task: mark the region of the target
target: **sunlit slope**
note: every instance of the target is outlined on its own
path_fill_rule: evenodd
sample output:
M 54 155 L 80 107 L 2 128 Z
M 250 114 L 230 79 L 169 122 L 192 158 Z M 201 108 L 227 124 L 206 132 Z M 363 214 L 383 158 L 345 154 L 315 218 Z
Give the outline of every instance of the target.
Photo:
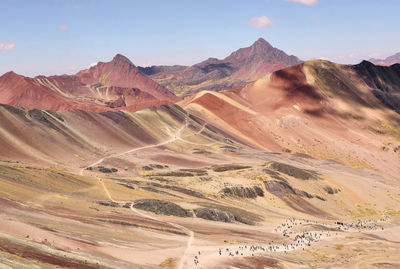
M 0 105 L 0 141 L 1 145 L 0 158 L 4 160 L 22 161 L 52 165 L 79 167 L 99 158 L 127 151 L 133 148 L 156 144 L 171 139 L 178 130 L 187 124 L 184 132 L 187 136 L 201 129 L 203 124 L 193 119 L 183 110 L 177 106 L 165 106 L 148 108 L 137 112 L 112 111 L 101 113 L 77 110 L 57 112 L 41 110 L 33 110 L 27 111 L 23 109 L 5 105 Z M 211 143 L 205 138 L 196 138 L 201 143 Z M 211 137 L 219 137 L 216 133 L 208 131 Z
M 27 111 L 15 107 L 0 106 L 1 141 L 3 148 L 0 164 L 0 262 L 12 268 L 30 268 L 34 265 L 43 268 L 69 267 L 78 268 L 198 268 L 193 261 L 198 257 L 204 268 L 226 268 L 246 262 L 249 268 L 259 268 L 259 262 L 271 259 L 282 267 L 316 264 L 319 268 L 326 265 L 326 258 L 317 258 L 322 250 L 335 255 L 335 263 L 339 268 L 359 264 L 359 258 L 363 258 L 363 264 L 377 263 L 384 249 L 386 262 L 393 265 L 398 259 L 395 238 L 388 235 L 398 233 L 400 183 L 379 171 L 355 169 L 331 160 L 318 160 L 304 154 L 267 152 L 255 149 L 258 137 L 247 137 L 255 133 L 263 138 L 263 129 L 248 128 L 245 132 L 235 127 L 245 128 L 247 121 L 261 116 L 267 122 L 269 113 L 284 113 L 285 100 L 277 107 L 264 109 L 266 105 L 256 104 L 257 91 L 272 84 L 276 87 L 275 96 L 283 95 L 284 80 L 272 77 L 258 83 L 259 88 L 220 93 L 206 92 L 197 99 L 205 102 L 187 107 L 202 109 L 202 118 L 190 114 L 177 105 L 146 108 L 136 112 L 114 111 L 99 113 L 76 110 L 57 112 L 38 110 Z M 306 235 L 310 232 L 332 236 L 282 252 L 255 253 L 259 259 L 254 259 L 251 252 L 233 257 L 227 254 L 217 254 L 219 249 L 236 249 L 244 245 L 277 245 L 291 244 L 297 235 Z M 308 94 L 308 86 L 291 97 L 298 102 L 295 108 L 300 118 L 302 108 L 317 109 L 314 100 L 325 95 Z M 373 223 L 373 227 L 342 231 L 336 222 L 354 223 L 360 218 Z M 290 236 L 276 228 L 292 218 L 311 221 L 290 229 Z M 286 135 L 300 127 L 291 120 L 277 125 L 275 132 L 288 129 Z M 306 76 L 292 68 L 294 85 L 300 86 L 306 82 Z M 264 144 L 282 148 L 282 141 L 273 136 Z M 342 257 L 337 244 L 352 257 Z M 329 119 L 322 115 L 319 123 L 328 125 Z M 319 133 L 307 128 L 303 136 Z M 361 245 L 365 251 L 361 256 L 355 247 Z M 309 123 L 302 124 L 317 126 L 308 115 Z M 333 131 L 321 129 L 321 133 L 328 135 Z M 231 117 L 230 122 L 222 120 Z
M 22 107 L 28 110 L 36 109 L 61 110 L 68 110 L 77 109 L 101 112 L 115 110 L 123 110 L 136 111 L 144 107 L 164 105 L 172 104 L 180 99 L 174 95 L 174 94 L 151 79 L 143 75 L 130 60 L 118 53 L 110 62 L 100 62 L 88 69 L 83 70 L 74 75 L 47 76 L 38 76 L 34 78 L 26 77 L 12 72 L 8 72 L 0 77 L 0 103 L 5 104 Z
M 216 93 L 202 92 L 179 103 L 189 112 L 201 118 L 211 121 L 222 130 L 236 138 L 250 145 L 272 151 L 298 152 L 305 153 L 321 159 L 333 159 L 354 167 L 360 167 L 384 170 L 392 175 L 399 175 L 400 118 L 398 114 L 383 103 L 377 98 L 372 89 L 361 75 L 351 66 L 344 66 L 321 60 L 314 60 L 296 66 L 277 71 L 243 88 Z

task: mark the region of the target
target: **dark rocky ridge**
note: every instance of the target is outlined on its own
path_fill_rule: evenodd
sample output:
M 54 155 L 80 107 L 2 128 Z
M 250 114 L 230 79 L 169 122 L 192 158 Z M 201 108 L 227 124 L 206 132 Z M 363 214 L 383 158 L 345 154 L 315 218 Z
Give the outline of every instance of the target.
M 360 64 L 352 66 L 352 69 L 354 69 L 364 81 L 367 85 L 373 89 L 372 91 L 377 98 L 386 106 L 392 109 L 398 113 L 400 113 L 400 64 L 395 64 L 389 67 L 385 66 L 378 66 L 371 63 L 367 61 L 362 61 Z

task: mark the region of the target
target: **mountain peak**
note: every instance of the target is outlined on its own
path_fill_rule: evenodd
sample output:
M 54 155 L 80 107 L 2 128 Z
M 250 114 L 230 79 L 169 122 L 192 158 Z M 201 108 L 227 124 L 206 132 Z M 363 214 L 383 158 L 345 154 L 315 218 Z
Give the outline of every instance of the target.
M 264 64 L 275 65 L 281 65 L 281 67 L 295 65 L 302 62 L 296 57 L 287 55 L 285 52 L 274 47 L 268 42 L 262 38 L 258 38 L 250 47 L 242 48 L 232 53 L 232 54 L 223 60 L 227 61 L 236 62 L 240 62 L 241 66 L 245 65 L 252 66 L 260 66 L 260 63 Z
M 260 37 L 260 38 L 255 41 L 251 46 L 252 47 L 272 47 L 269 42 L 268 42 L 264 39 Z
M 6 73 L 1 76 L 0 77 L 4 79 L 22 79 L 25 77 L 23 76 L 18 74 L 13 71 L 10 71 Z
M 258 40 L 253 43 L 250 47 L 251 51 L 251 54 L 265 54 L 269 53 L 275 49 L 271 44 L 262 38 L 259 38 Z
M 112 63 L 116 64 L 123 63 L 127 63 L 134 66 L 134 64 L 126 57 L 120 54 L 116 54 L 113 59 L 112 62 Z
M 9 71 L 3 74 L 4 75 L 10 76 L 14 76 L 19 75 L 17 74 L 13 71 Z

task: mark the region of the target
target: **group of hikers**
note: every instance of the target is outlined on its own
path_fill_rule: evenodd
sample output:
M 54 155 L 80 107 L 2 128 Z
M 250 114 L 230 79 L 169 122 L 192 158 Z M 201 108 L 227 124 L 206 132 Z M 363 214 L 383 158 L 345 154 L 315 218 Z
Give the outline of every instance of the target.
M 227 255 L 232 257 L 237 256 L 254 256 L 263 252 L 286 252 L 298 249 L 304 250 L 305 247 L 310 246 L 313 242 L 317 242 L 324 238 L 330 237 L 344 231 L 353 232 L 357 232 L 375 230 L 384 230 L 384 226 L 380 223 L 385 222 L 389 219 L 388 215 L 378 219 L 357 219 L 356 221 L 347 223 L 340 221 L 336 221 L 327 223 L 323 223 L 306 219 L 298 219 L 292 218 L 288 219 L 283 223 L 273 229 L 274 232 L 281 233 L 282 236 L 292 240 L 292 243 L 278 243 L 273 241 L 269 242 L 267 246 L 249 245 L 237 246 L 229 248 L 219 248 L 218 253 L 219 256 Z M 200 250 L 193 260 L 196 267 L 199 263 Z M 319 228 L 321 230 L 302 231 L 300 230 L 308 228 L 313 229 Z
M 365 220 L 358 219 L 357 221 L 349 223 L 337 222 L 335 223 L 338 225 L 338 229 L 340 230 L 347 231 L 356 231 L 360 232 L 366 230 L 384 230 L 384 229 L 383 225 L 377 223 L 380 222 L 384 222 L 388 220 L 390 216 L 384 216 L 378 220 L 376 219 L 363 219 Z

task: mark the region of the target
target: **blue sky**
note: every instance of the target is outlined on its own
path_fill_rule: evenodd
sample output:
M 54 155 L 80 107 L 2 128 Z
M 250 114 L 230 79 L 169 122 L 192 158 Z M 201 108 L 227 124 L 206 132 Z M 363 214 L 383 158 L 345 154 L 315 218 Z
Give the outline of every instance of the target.
M 293 54 L 304 60 L 321 57 L 340 63 L 356 63 L 371 56 L 382 58 L 400 51 L 400 33 L 398 29 L 400 22 L 400 0 L 228 0 L 157 0 L 126 1 L 118 0 L 63 0 L 2 0 L 0 6 L 0 75 L 10 70 L 29 76 L 74 73 L 99 61 L 109 61 L 115 54 L 120 53 L 128 57 L 137 65 L 181 64 L 190 65 L 211 57 L 224 58 L 237 48 L 249 46 L 260 37 L 289 54 Z

